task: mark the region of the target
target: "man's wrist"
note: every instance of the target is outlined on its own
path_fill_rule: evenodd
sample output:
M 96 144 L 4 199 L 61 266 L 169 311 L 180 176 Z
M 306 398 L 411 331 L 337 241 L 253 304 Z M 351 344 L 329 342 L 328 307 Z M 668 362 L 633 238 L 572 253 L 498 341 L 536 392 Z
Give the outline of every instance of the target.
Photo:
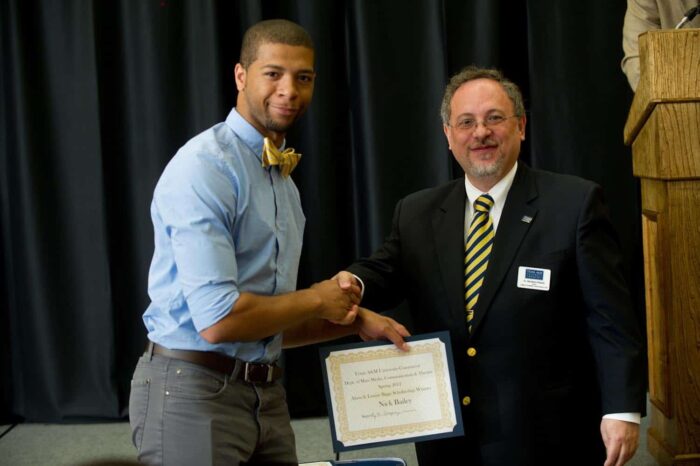
M 637 412 L 631 413 L 613 413 L 604 415 L 602 419 L 611 419 L 624 421 L 633 423 L 640 424 L 641 420 L 641 413 Z
M 358 283 L 361 289 L 361 298 L 363 298 L 365 289 L 364 283 L 360 277 L 354 274 L 352 274 Z

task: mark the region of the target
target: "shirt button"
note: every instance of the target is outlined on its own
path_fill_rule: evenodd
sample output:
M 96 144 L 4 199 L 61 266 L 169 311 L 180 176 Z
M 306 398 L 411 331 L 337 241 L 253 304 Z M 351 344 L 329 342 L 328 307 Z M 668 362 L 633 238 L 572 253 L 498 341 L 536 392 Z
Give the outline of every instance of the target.
M 471 398 L 468 396 L 464 396 L 462 400 L 462 404 L 465 406 L 468 406 L 471 402 Z
M 471 347 L 467 349 L 467 354 L 469 357 L 473 357 L 477 354 L 477 350 L 475 348 Z

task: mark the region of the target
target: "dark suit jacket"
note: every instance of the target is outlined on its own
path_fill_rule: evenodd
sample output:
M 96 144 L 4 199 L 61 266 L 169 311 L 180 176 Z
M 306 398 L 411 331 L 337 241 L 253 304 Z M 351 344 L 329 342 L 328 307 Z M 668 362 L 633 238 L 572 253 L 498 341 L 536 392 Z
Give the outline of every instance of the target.
M 472 335 L 467 331 L 463 285 L 463 266 L 465 191 L 463 179 L 407 196 L 396 207 L 392 230 L 382 247 L 369 258 L 359 261 L 347 268 L 365 281 L 364 307 L 377 310 L 389 309 L 407 298 L 416 333 L 450 330 L 460 399 L 468 395 L 472 402 L 462 408 L 466 437 L 419 443 L 415 446 L 422 466 L 438 465 L 452 453 L 466 460 L 462 463 L 487 465 L 602 464 L 604 452 L 599 427 L 603 413 L 644 412 L 645 396 L 643 346 L 622 272 L 619 247 L 603 203 L 600 186 L 575 177 L 534 170 L 520 163 L 498 226 L 484 284 L 475 311 Z M 518 271 L 521 265 L 551 270 L 550 291 L 517 288 Z M 477 349 L 474 357 L 467 356 L 467 348 Z

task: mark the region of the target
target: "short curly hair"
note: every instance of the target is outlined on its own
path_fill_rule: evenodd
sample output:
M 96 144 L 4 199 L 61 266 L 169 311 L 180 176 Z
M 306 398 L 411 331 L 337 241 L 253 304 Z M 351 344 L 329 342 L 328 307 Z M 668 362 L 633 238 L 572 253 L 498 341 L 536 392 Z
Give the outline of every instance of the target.
M 473 65 L 464 68 L 458 73 L 452 76 L 445 89 L 440 111 L 443 124 L 448 125 L 451 113 L 451 100 L 458 89 L 466 82 L 477 79 L 491 79 L 501 84 L 514 106 L 515 115 L 519 117 L 525 114 L 523 99 L 521 91 L 517 85 L 505 77 L 499 70 L 491 68 L 483 68 Z
M 260 46 L 265 43 L 276 43 L 297 46 L 302 46 L 314 50 L 313 42 L 308 32 L 298 24 L 284 19 L 273 19 L 259 22 L 249 28 L 245 33 L 243 37 L 240 55 L 240 63 L 245 69 L 257 59 L 257 53 Z

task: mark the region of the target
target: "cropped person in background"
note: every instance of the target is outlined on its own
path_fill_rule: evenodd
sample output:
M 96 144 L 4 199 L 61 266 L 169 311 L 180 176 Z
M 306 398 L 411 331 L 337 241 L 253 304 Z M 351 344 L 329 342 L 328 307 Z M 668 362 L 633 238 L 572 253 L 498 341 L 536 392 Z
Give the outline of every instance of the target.
M 698 0 L 627 0 L 627 8 L 624 21 L 622 42 L 624 53 L 624 57 L 621 63 L 622 69 L 625 74 L 632 89 L 636 91 L 640 76 L 638 37 L 641 33 L 651 30 L 662 29 L 673 29 L 691 8 L 698 6 Z M 700 15 L 696 17 L 683 27 L 700 28 Z

